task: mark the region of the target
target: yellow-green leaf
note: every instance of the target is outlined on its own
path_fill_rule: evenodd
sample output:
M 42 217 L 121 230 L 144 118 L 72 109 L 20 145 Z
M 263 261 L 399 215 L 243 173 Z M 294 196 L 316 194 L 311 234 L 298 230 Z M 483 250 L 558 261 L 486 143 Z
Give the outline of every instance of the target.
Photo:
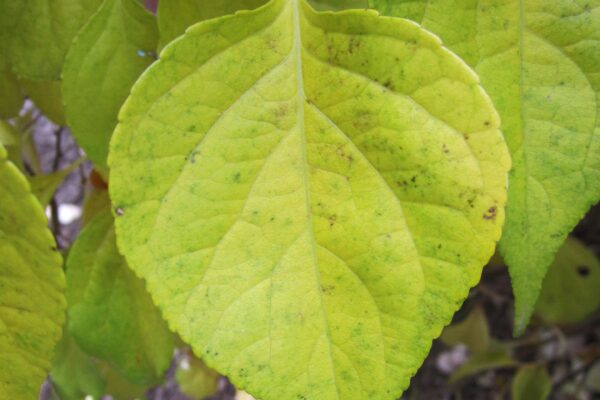
M 140 384 L 150 384 L 158 381 L 169 366 L 173 352 L 173 336 L 146 292 L 143 282 L 130 271 L 124 260 L 117 251 L 114 238 L 113 219 L 109 211 L 105 210 L 91 221 L 81 233 L 71 250 L 67 262 L 67 297 L 69 304 L 69 331 L 83 350 L 92 355 L 107 360 L 132 382 Z
M 551 266 L 545 279 L 536 307 L 536 313 L 548 322 L 564 324 L 580 322 L 600 307 L 600 262 L 594 253 L 588 249 L 576 239 L 569 237 L 557 254 L 554 262 Z
M 99 10 L 77 36 L 67 55 L 63 72 L 63 93 L 67 120 L 74 136 L 99 171 L 107 178 L 108 174 L 106 163 L 109 141 L 117 121 L 118 111 L 130 91 L 132 85 L 146 67 L 154 60 L 152 53 L 156 47 L 158 36 L 155 18 L 144 9 L 138 0 L 105 0 Z
M 502 129 L 512 154 L 513 162 L 507 208 L 507 220 L 500 246 L 502 254 L 509 267 L 516 299 L 515 334 L 524 331 L 533 311 L 545 274 L 555 255 L 568 234 L 591 206 L 600 200 L 600 89 L 600 0 L 581 2 L 569 0 L 514 0 L 508 1 L 486 0 L 420 0 L 416 1 L 370 0 L 382 13 L 414 19 L 440 36 L 445 43 L 478 72 L 484 88 L 490 95 L 502 118 Z
M 6 147 L 19 146 L 20 139 L 18 133 L 12 125 L 5 121 L 0 120 L 0 144 Z
M 7 161 L 5 148 L 0 144 L 0 400 L 31 399 L 37 398 L 40 387 L 49 369 L 54 347 L 61 337 L 61 328 L 64 321 L 64 277 L 61 257 L 55 246 L 54 238 L 47 228 L 47 221 L 42 208 L 30 190 L 26 179 L 11 162 Z
M 503 223 L 509 155 L 498 127 L 500 120 L 471 69 L 441 46 L 438 39 L 412 22 L 380 17 L 371 10 L 351 10 L 340 13 L 316 13 L 302 0 L 273 0 L 261 8 L 199 23 L 162 51 L 161 59 L 145 72 L 122 109 L 109 154 L 111 198 L 115 207 L 119 244 L 131 267 L 147 280 L 149 290 L 171 325 L 208 365 L 232 379 L 235 384 L 262 399 L 393 399 L 402 392 L 426 355 L 432 341 L 451 318 L 492 254 Z
M 159 1 L 157 13 L 160 34 L 159 49 L 161 49 L 174 39 L 183 34 L 188 27 L 198 22 L 234 13 L 239 10 L 249 10 L 254 9 L 261 5 L 265 4 L 268 0 L 165 0 Z
M 6 49 L 13 70 L 17 75 L 36 80 L 59 80 L 65 56 L 73 38 L 100 4 L 101 0 L 2 0 L 0 0 L 0 36 Z

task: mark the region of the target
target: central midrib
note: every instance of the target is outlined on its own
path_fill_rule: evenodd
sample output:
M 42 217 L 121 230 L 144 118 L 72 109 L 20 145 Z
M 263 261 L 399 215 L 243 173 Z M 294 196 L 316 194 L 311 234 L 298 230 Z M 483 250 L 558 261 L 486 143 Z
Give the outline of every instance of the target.
M 339 389 L 337 384 L 332 349 L 332 342 L 325 305 L 321 288 L 321 282 L 317 256 L 313 226 L 310 190 L 310 184 L 308 168 L 307 143 L 305 128 L 305 103 L 307 99 L 304 88 L 302 57 L 302 44 L 300 14 L 301 0 L 288 0 L 292 2 L 293 11 L 294 37 L 294 42 L 292 51 L 296 59 L 295 68 L 297 88 L 297 112 L 298 118 L 296 128 L 301 136 L 301 148 L 303 160 L 303 168 L 305 195 L 306 210 L 307 214 L 307 231 L 314 262 L 314 271 L 317 284 L 316 290 L 319 295 L 321 306 L 325 332 L 331 365 L 331 372 L 334 385 L 336 389 L 337 398 L 340 399 Z

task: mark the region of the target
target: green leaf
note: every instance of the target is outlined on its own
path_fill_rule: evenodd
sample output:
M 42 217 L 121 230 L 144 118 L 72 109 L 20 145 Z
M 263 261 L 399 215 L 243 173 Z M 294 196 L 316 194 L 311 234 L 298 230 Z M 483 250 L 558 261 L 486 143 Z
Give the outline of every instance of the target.
M 87 188 L 86 196 L 84 202 L 82 216 L 82 222 L 84 226 L 88 224 L 97 215 L 110 208 L 111 203 L 107 191 L 103 190 L 98 190 L 92 186 Z
M 62 170 L 50 174 L 42 175 L 36 175 L 29 178 L 32 192 L 43 206 L 49 204 L 56 191 L 67 177 L 80 166 L 85 159 L 81 158 Z
M 181 362 L 175 374 L 175 378 L 182 393 L 193 399 L 201 400 L 213 394 L 217 391 L 217 387 L 219 376 L 216 372 L 205 365 L 202 361 L 195 357 L 191 356 L 186 358 Z
M 369 7 L 368 0 L 311 0 L 310 3 L 316 10 L 321 11 L 338 11 L 348 9 L 353 9 L 367 8 Z
M 595 394 L 600 394 L 600 362 L 596 362 L 590 369 L 585 378 L 585 386 Z
M 16 77 L 9 71 L 4 71 L 0 70 L 0 93 L 2 94 L 0 97 L 0 118 L 10 118 L 16 116 L 19 112 L 23 103 L 24 97 L 18 84 Z
M 99 10 L 76 37 L 67 56 L 63 72 L 63 93 L 67 120 L 74 136 L 99 171 L 106 177 L 108 173 L 106 165 L 109 140 L 116 124 L 118 111 L 129 93 L 134 82 L 154 59 L 151 52 L 155 50 L 158 38 L 155 18 L 140 5 L 138 0 L 105 0 Z
M 2 11 L 0 15 L 0 35 L 13 70 L 17 75 L 36 80 L 55 80 L 59 79 L 65 56 L 73 38 L 99 6 L 102 0 L 26 0 L 14 1 L 6 0 L 1 3 Z
M 551 391 L 552 387 L 551 379 L 546 369 L 545 365 L 538 365 L 534 364 L 524 366 L 518 369 L 513 381 L 511 391 L 513 400 L 546 400 Z
M 509 156 L 498 126 L 497 115 L 474 74 L 457 57 L 443 48 L 437 38 L 409 21 L 378 17 L 374 11 L 352 10 L 341 13 L 315 13 L 304 1 L 274 0 L 261 8 L 196 24 L 164 50 L 159 60 L 140 78 L 120 114 L 109 157 L 111 198 L 116 209 L 119 244 L 131 267 L 148 281 L 148 288 L 170 324 L 207 364 L 258 398 L 391 399 L 399 395 L 422 362 L 430 346 L 480 276 L 481 270 L 492 254 L 502 226 Z
M 600 200 L 600 102 L 600 0 L 581 2 L 567 0 L 521 0 L 508 3 L 489 0 L 420 0 L 416 1 L 370 0 L 384 14 L 412 18 L 440 36 L 445 43 L 475 69 L 502 117 L 502 128 L 511 151 L 513 162 L 507 208 L 507 219 L 500 247 L 503 256 L 509 267 L 516 299 L 515 334 L 523 333 L 533 311 L 546 272 L 567 235 L 591 206 Z
M 71 250 L 67 262 L 67 297 L 69 304 L 69 331 L 83 350 L 90 354 L 108 361 L 133 383 L 149 384 L 158 382 L 170 364 L 173 352 L 173 335 L 168 329 L 146 291 L 143 282 L 130 271 L 122 257 L 118 254 L 114 238 L 113 219 L 108 210 L 93 219 L 81 233 Z
M 99 363 L 94 360 L 80 349 L 69 334 L 66 332 L 57 347 L 50 374 L 52 383 L 58 394 L 61 400 L 80 400 L 85 398 L 88 394 L 94 399 L 100 399 L 104 393 L 105 383 Z
M 61 267 L 62 261 L 51 233 L 47 228 L 47 221 L 42 208 L 31 192 L 26 179 L 11 162 L 6 160 L 7 155 L 4 147 L 0 144 L 0 400 L 8 400 L 37 398 L 40 387 L 49 369 L 54 346 L 59 341 L 64 317 L 65 302 L 63 293 L 64 285 L 64 275 Z
M 131 382 L 126 379 L 112 367 L 105 365 L 103 370 L 106 381 L 106 394 L 109 394 L 112 399 L 117 400 L 145 400 L 146 398 L 144 394 L 148 388 L 143 385 L 138 385 Z
M 446 344 L 452 346 L 456 345 L 460 343 L 465 344 L 470 351 L 474 353 L 482 353 L 489 349 L 490 341 L 489 329 L 484 311 L 481 307 L 476 307 L 468 316 L 465 320 L 459 323 L 451 325 L 445 328 L 440 338 Z
M 600 262 L 595 254 L 574 238 L 568 238 L 557 254 L 556 258 L 549 270 L 544 282 L 536 307 L 536 313 L 547 322 L 565 324 L 580 322 L 600 307 Z
M 492 342 L 487 351 L 475 354 L 454 373 L 450 377 L 449 382 L 453 383 L 470 376 L 478 374 L 488 370 L 503 368 L 509 368 L 518 365 L 518 362 L 509 355 L 506 348 L 500 343 Z
M 163 48 L 170 42 L 184 33 L 187 28 L 198 22 L 234 13 L 240 10 L 249 10 L 254 9 L 266 3 L 268 0 L 164 0 L 159 2 L 157 13 L 160 34 L 159 49 Z
M 48 119 L 49 119 L 56 124 L 62 126 L 66 125 L 63 105 L 63 101 L 61 93 L 61 82 L 57 80 L 53 81 L 36 81 L 24 79 L 20 79 L 20 83 L 24 90 L 28 96 Z

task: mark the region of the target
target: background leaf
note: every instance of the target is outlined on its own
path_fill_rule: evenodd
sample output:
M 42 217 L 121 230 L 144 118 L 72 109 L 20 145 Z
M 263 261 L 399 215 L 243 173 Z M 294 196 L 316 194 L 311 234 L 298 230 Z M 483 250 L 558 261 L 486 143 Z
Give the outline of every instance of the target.
M 32 193 L 37 197 L 40 203 L 44 206 L 49 204 L 54 194 L 66 178 L 68 176 L 79 167 L 84 160 L 83 157 L 65 168 L 56 172 L 44 175 L 36 175 L 28 178 L 32 189 Z
M 0 144 L 0 352 L 0 400 L 6 400 L 35 398 L 50 366 L 54 346 L 61 337 L 61 328 L 64 321 L 64 276 L 61 268 L 62 260 L 55 246 L 55 242 L 47 227 L 47 221 L 42 208 L 31 192 L 26 179 L 13 164 L 7 161 L 5 148 Z
M 568 238 L 557 254 L 554 262 L 551 266 L 545 279 L 536 307 L 536 313 L 548 322 L 562 324 L 580 322 L 600 307 L 600 262 L 596 256 L 580 242 L 573 238 Z
M 496 342 L 492 342 L 486 351 L 480 353 L 476 353 L 455 372 L 451 375 L 450 380 L 451 383 L 456 382 L 467 377 L 492 369 L 505 368 L 509 368 L 518 365 L 518 362 L 510 356 L 505 346 Z
M 435 38 L 412 22 L 380 17 L 368 10 L 316 14 L 305 2 L 276 0 L 259 9 L 199 23 L 162 51 L 161 59 L 144 73 L 121 111 L 119 124 L 111 143 L 111 196 L 116 212 L 119 244 L 131 267 L 147 280 L 149 290 L 171 325 L 206 363 L 258 398 L 391 399 L 403 390 L 425 356 L 433 338 L 440 334 L 491 256 L 502 225 L 509 156 L 498 127 L 498 117 L 472 71 Z
M 67 262 L 67 297 L 69 304 L 69 331 L 84 350 L 90 354 L 108 361 L 133 383 L 150 384 L 158 382 L 170 364 L 174 348 L 173 335 L 168 329 L 146 291 L 143 282 L 130 271 L 122 257 L 118 254 L 114 238 L 113 221 L 111 213 L 107 210 L 94 218 L 81 233 L 71 250 Z
M 61 81 L 36 81 L 25 79 L 19 79 L 20 84 L 27 95 L 35 104 L 47 118 L 56 124 L 62 126 L 66 126 L 61 87 Z
M 192 399 L 201 400 L 215 393 L 217 389 L 219 376 L 217 372 L 209 368 L 199 359 L 192 356 L 188 356 L 181 361 L 175 375 L 176 380 L 182 393 Z
M 164 0 L 159 2 L 157 13 L 160 34 L 159 49 L 163 48 L 170 42 L 184 33 L 187 28 L 198 22 L 234 13 L 239 10 L 249 10 L 254 9 L 266 3 L 268 0 Z
M 105 384 L 99 364 L 79 348 L 71 336 L 66 331 L 56 349 L 56 354 L 52 364 L 52 368 L 50 373 L 52 384 L 61 400 L 79 400 L 91 395 L 93 399 L 99 400 L 105 392 Z
M 546 400 L 551 391 L 552 384 L 545 365 L 528 365 L 520 368 L 517 372 L 512 385 L 512 400 Z
M 446 345 L 453 346 L 461 343 L 466 345 L 469 350 L 474 353 L 482 353 L 486 351 L 490 345 L 490 340 L 489 329 L 483 309 L 481 307 L 477 307 L 469 314 L 465 320 L 451 325 L 445 328 L 440 338 Z
M 101 7 L 75 39 L 66 59 L 63 74 L 63 92 L 68 122 L 73 134 L 94 164 L 97 170 L 107 177 L 108 173 L 106 162 L 109 141 L 117 121 L 117 113 L 129 93 L 132 85 L 139 76 L 154 59 L 153 53 L 156 47 L 158 36 L 155 18 L 142 7 L 137 0 L 105 0 Z
M 73 38 L 99 6 L 102 0 L 21 0 L 17 1 L 7 0 L 2 0 L 0 5 L 2 10 L 0 14 L 0 37 L 13 70 L 17 75 L 36 80 L 55 80 L 59 79 L 65 56 Z

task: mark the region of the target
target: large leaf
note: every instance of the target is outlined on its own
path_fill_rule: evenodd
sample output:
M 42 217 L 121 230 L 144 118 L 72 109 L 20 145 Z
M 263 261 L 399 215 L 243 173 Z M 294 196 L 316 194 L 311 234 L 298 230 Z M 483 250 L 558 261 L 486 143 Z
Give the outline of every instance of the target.
M 13 69 L 18 75 L 37 80 L 54 80 L 59 79 L 65 56 L 73 38 L 100 4 L 101 0 L 0 0 L 0 36 L 8 54 Z
M 188 27 L 198 22 L 217 17 L 234 13 L 239 10 L 247 10 L 254 9 L 261 5 L 265 4 L 268 0 L 163 0 L 159 1 L 157 13 L 160 36 L 160 47 L 161 49 L 175 38 L 183 34 Z
M 122 110 L 109 155 L 111 196 L 116 209 L 119 244 L 133 269 L 147 280 L 150 292 L 172 326 L 203 360 L 260 399 L 392 399 L 405 388 L 436 337 L 480 276 L 482 266 L 491 257 L 502 226 L 509 155 L 498 128 L 498 117 L 474 74 L 435 37 L 409 21 L 379 17 L 372 11 L 362 10 L 316 14 L 304 1 L 273 0 L 263 7 L 195 25 L 163 51 L 161 60 L 144 73 Z
M 100 9 L 92 18 L 75 39 L 67 56 L 63 72 L 63 93 L 67 119 L 74 135 L 95 165 L 104 175 L 108 175 L 106 164 L 109 140 L 117 121 L 117 113 L 130 91 L 132 85 L 146 67 L 154 60 L 150 53 L 156 49 L 158 36 L 155 18 L 140 5 L 138 0 L 105 0 Z
M 94 218 L 82 232 L 73 246 L 67 261 L 67 297 L 69 304 L 69 330 L 83 350 L 110 362 L 130 380 L 135 383 L 148 384 L 157 382 L 169 366 L 173 352 L 173 336 L 146 292 L 143 282 L 133 274 L 117 251 L 114 237 L 113 220 L 111 213 L 107 210 Z
M 513 162 L 507 208 L 507 220 L 500 248 L 509 267 L 516 299 L 515 333 L 521 333 L 525 328 L 533 310 L 546 272 L 561 244 L 589 207 L 600 199 L 600 126 L 598 97 L 600 93 L 600 0 L 578 2 L 570 0 L 522 0 L 506 2 L 495 0 L 419 0 L 415 1 L 371 0 L 372 4 L 387 14 L 414 19 L 440 36 L 446 44 L 473 67 L 480 75 L 483 87 L 488 91 L 501 115 L 503 130 L 512 154 Z
M 61 267 L 62 259 L 55 246 L 55 242 L 47 227 L 47 222 L 42 208 L 31 192 L 26 179 L 13 164 L 7 161 L 5 148 L 0 145 L 0 400 L 36 399 L 40 387 L 50 367 L 54 345 L 59 341 L 64 320 L 64 275 Z

